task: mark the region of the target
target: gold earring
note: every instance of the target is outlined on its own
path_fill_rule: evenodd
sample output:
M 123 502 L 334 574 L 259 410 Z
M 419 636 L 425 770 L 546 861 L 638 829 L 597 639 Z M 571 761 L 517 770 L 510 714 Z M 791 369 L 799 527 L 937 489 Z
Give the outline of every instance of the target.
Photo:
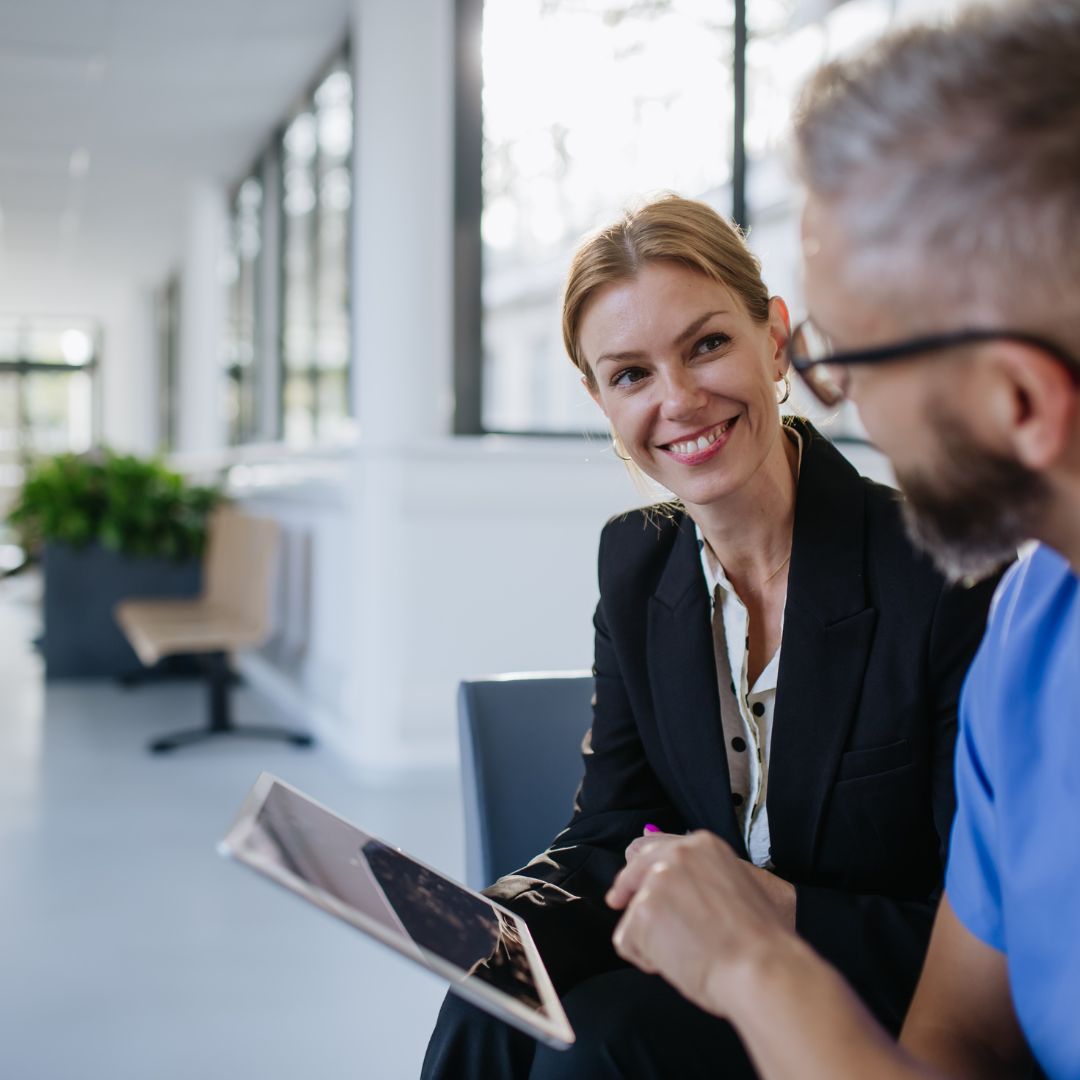
M 778 396 L 778 405 L 781 405 L 787 402 L 791 393 L 791 383 L 787 372 L 782 373 L 783 389 L 782 394 Z
M 611 438 L 613 451 L 619 459 L 625 462 L 629 462 L 631 458 L 620 453 L 621 443 L 616 433 L 612 430 Z

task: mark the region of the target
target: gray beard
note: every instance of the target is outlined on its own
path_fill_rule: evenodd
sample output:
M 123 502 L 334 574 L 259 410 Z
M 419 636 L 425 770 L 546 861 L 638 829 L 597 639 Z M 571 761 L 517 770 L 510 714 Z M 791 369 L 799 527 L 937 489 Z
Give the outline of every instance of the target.
M 1015 558 L 1019 547 L 1028 539 L 1048 497 L 1044 479 L 1012 459 L 979 448 L 957 418 L 945 416 L 939 407 L 928 418 L 942 454 L 932 472 L 897 477 L 906 496 L 902 511 L 909 536 L 951 582 L 980 580 Z

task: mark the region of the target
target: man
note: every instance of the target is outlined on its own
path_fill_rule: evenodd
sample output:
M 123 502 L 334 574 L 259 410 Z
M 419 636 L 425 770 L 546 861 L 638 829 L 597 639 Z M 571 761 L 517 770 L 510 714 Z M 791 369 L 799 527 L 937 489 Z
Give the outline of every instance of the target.
M 957 753 L 957 811 L 942 902 L 918 989 L 897 1046 L 881 1031 L 839 977 L 781 923 L 732 851 L 711 835 L 639 841 L 609 895 L 611 906 L 626 909 L 615 936 L 617 949 L 642 968 L 662 974 L 692 1001 L 732 1021 L 764 1077 L 994 1077 L 1031 1075 L 1031 1054 L 1051 1077 L 1080 1077 L 1080 518 L 1080 5 L 1075 0 L 1021 0 L 971 11 L 950 28 L 914 29 L 886 41 L 870 56 L 829 66 L 811 82 L 796 128 L 800 167 L 809 195 L 802 228 L 808 304 L 815 324 L 794 334 L 790 360 L 823 400 L 853 399 L 872 438 L 894 461 L 913 532 L 954 577 L 976 576 L 1031 539 L 1039 541 L 1002 581 L 985 639 L 965 685 Z

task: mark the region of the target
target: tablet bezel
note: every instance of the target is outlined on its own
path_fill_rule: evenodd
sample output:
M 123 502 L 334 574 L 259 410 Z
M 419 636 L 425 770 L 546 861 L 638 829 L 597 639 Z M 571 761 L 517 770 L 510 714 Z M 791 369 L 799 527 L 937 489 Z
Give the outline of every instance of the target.
M 219 854 L 239 861 L 316 906 L 355 927 L 415 963 L 448 981 L 452 992 L 554 1048 L 565 1049 L 574 1043 L 574 1034 L 525 921 L 515 913 L 446 876 L 442 872 L 395 848 L 402 856 L 500 912 L 511 921 L 519 935 L 544 1012 L 532 1010 L 492 984 L 468 976 L 468 972 L 408 939 L 408 943 L 347 903 L 268 858 L 247 844 L 254 830 L 260 810 L 275 785 L 347 826 L 361 838 L 386 843 L 356 826 L 300 790 L 268 772 L 263 772 L 249 791 L 234 822 L 217 847 Z

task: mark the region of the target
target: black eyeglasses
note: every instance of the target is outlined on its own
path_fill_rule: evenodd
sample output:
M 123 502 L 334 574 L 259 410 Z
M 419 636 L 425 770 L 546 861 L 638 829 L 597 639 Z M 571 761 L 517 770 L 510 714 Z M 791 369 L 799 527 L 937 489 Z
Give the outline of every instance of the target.
M 1023 331 L 982 329 L 970 329 L 918 337 L 895 343 L 857 351 L 834 351 L 830 341 L 809 319 L 795 326 L 788 344 L 788 361 L 818 400 L 827 406 L 835 406 L 846 398 L 850 379 L 849 367 L 853 365 L 880 363 L 980 342 L 997 341 L 1011 341 L 1032 346 L 1055 358 L 1065 366 L 1076 383 L 1080 384 L 1080 360 L 1051 341 Z

